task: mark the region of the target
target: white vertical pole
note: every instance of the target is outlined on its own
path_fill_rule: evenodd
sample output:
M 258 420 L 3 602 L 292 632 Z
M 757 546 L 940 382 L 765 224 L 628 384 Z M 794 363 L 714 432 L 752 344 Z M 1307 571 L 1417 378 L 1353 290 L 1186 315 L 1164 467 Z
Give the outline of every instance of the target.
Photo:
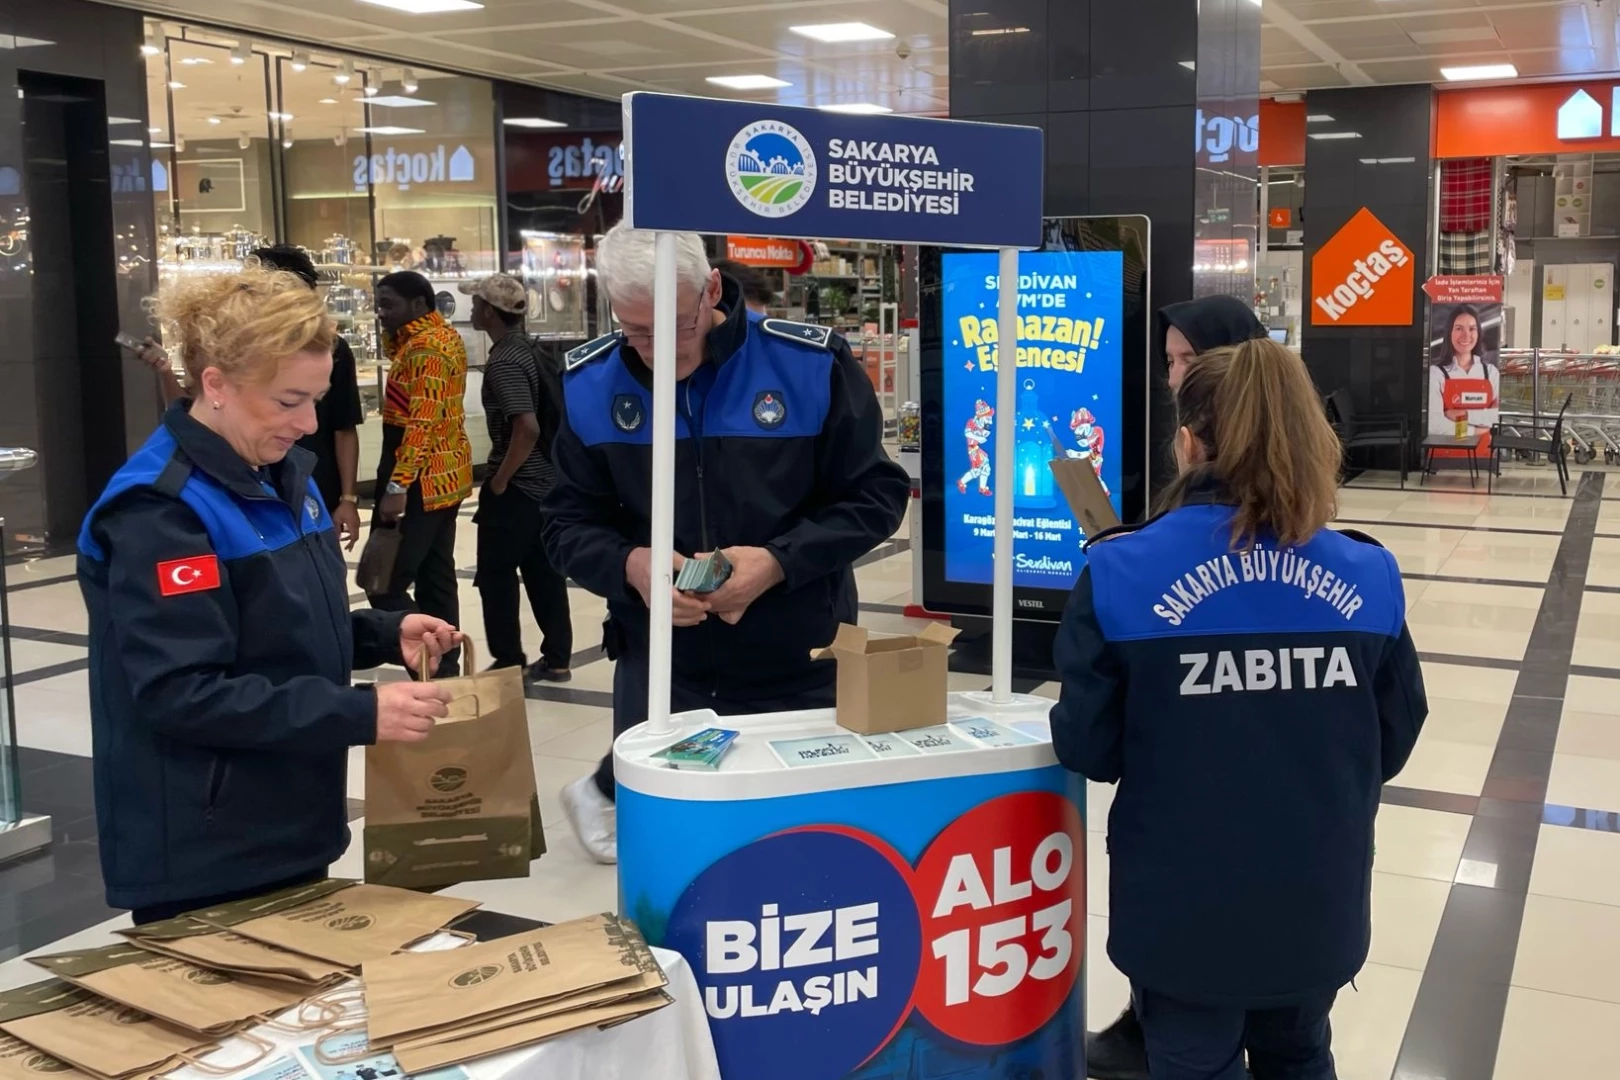
M 674 731 L 670 716 L 672 627 L 674 475 L 677 344 L 676 318 L 677 299 L 676 234 L 659 231 L 655 244 L 652 440 L 651 571 L 648 729 L 651 734 L 664 735 Z
M 1016 476 L 1015 439 L 1017 404 L 1017 334 L 1018 250 L 1004 247 L 1000 253 L 1000 275 L 995 443 L 992 478 L 994 485 L 994 548 L 992 615 L 992 703 L 1007 704 L 1012 701 L 1013 591 L 1014 550 L 1013 525 Z

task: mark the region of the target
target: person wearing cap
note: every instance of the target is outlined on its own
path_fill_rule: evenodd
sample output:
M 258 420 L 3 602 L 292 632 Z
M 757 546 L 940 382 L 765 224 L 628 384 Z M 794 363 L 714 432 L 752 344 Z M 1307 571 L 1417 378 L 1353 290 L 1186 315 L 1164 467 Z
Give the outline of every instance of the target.
M 1163 347 L 1169 384 L 1172 393 L 1178 390 L 1192 360 L 1204 353 L 1219 348 L 1238 345 L 1249 340 L 1267 337 L 1268 333 L 1248 304 L 1234 296 L 1216 295 L 1172 304 L 1160 309 L 1156 315 L 1157 337 Z
M 531 680 L 556 683 L 569 681 L 573 634 L 566 578 L 550 564 L 542 539 L 541 501 L 556 483 L 550 452 L 561 419 L 562 391 L 559 372 L 524 329 L 528 290 L 513 276 L 497 274 L 461 286 L 462 293 L 473 297 L 472 325 L 492 340 L 481 391 L 491 447 L 487 473 L 474 521 L 478 528 L 476 586 L 482 596 L 486 637 L 496 668 L 523 667 Z M 519 576 L 542 634 L 539 659 L 530 667 L 521 640 Z

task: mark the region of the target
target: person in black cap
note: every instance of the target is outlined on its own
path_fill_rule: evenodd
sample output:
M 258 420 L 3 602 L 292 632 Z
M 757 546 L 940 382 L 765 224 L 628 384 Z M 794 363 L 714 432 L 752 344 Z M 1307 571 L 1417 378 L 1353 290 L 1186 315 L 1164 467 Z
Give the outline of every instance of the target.
M 1164 350 L 1171 392 L 1178 390 L 1188 365 L 1196 356 L 1217 348 L 1237 345 L 1248 340 L 1267 337 L 1268 333 L 1249 305 L 1236 297 L 1216 295 L 1168 305 L 1156 314 L 1156 335 Z
M 1269 335 L 1249 305 L 1232 296 L 1216 295 L 1168 305 L 1156 312 L 1156 337 L 1163 349 L 1171 393 L 1178 390 L 1192 361 L 1205 352 Z M 1088 1076 L 1095 1080 L 1148 1080 L 1148 1065 L 1143 1032 L 1133 1006 L 1128 1005 L 1123 1014 L 1107 1029 L 1087 1036 L 1086 1058 Z

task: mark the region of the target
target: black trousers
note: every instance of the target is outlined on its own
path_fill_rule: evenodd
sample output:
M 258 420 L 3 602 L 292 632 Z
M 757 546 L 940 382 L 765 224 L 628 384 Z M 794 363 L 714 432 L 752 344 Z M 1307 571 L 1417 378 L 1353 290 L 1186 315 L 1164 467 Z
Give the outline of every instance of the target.
M 824 684 L 786 697 L 742 700 L 720 697 L 681 686 L 677 676 L 671 684 L 671 712 L 676 713 L 709 708 L 721 716 L 750 715 L 786 711 L 832 708 L 836 702 L 836 683 L 832 677 Z M 648 680 L 648 660 L 645 654 L 618 654 L 614 677 L 613 731 L 615 737 L 646 720 L 649 695 Z M 595 778 L 599 790 L 611 800 L 616 796 L 611 750 L 600 762 Z M 606 632 L 611 636 L 614 632 L 610 624 Z
M 542 542 L 540 505 L 531 497 L 511 486 L 500 496 L 484 485 L 474 520 L 478 527 L 476 584 L 483 602 L 486 639 L 494 661 L 503 666 L 526 666 L 520 619 L 519 577 L 541 632 L 540 659 L 553 668 L 569 669 L 573 650 L 573 631 L 566 578 L 551 565 Z
M 424 510 L 420 484 L 413 484 L 407 493 L 405 513 L 399 524 L 401 540 L 389 588 L 386 592 L 367 596 L 375 610 L 417 612 L 443 619 L 459 626 L 459 597 L 454 556 L 457 519 L 459 504 L 431 511 Z M 444 656 L 440 671 L 452 672 L 459 656 L 459 649 Z
M 209 909 L 223 904 L 265 895 L 323 880 L 328 875 L 324 869 L 250 889 L 189 900 L 166 903 L 135 909 L 132 913 L 133 925 L 140 926 L 163 921 L 194 911 Z
M 1277 1080 L 1334 1080 L 1336 1074 L 1332 1056 L 1329 1016 L 1336 995 L 1330 992 L 1314 995 L 1294 1006 L 1251 1010 L 1193 1005 L 1132 985 L 1132 999 L 1146 1038 L 1149 1071 L 1155 1080 Z M 1244 1049 L 1248 1050 L 1248 1069 L 1244 1067 Z

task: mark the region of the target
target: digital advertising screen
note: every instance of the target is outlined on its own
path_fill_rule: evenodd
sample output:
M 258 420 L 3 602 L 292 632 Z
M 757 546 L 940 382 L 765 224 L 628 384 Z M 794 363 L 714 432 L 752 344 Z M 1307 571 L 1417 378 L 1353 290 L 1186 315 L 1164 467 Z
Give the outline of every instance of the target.
M 965 614 L 988 613 L 993 569 L 995 491 L 1003 484 L 1013 487 L 1016 609 L 1021 617 L 1056 618 L 1084 563 L 1084 533 L 1054 480 L 1049 462 L 1058 457 L 1084 461 L 1093 467 L 1122 521 L 1141 517 L 1146 414 L 1145 221 L 1138 237 L 1126 228 L 1087 229 L 1095 219 L 1066 219 L 1049 228 L 1046 250 L 1022 253 L 1019 260 L 1016 399 L 998 402 L 999 255 L 943 249 L 921 262 L 923 306 L 925 604 L 932 610 Z M 1012 460 L 997 461 L 996 434 L 1001 424 L 1014 427 Z

